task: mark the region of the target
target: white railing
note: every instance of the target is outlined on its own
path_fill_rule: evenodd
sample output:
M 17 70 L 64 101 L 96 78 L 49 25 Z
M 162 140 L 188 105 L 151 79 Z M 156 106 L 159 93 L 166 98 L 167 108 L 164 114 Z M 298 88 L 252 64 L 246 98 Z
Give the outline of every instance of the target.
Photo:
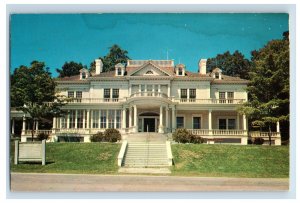
M 75 98 L 73 99 L 69 99 L 71 100 L 67 103 L 115 103 L 123 101 L 125 101 L 125 99 L 113 98 Z
M 256 131 L 253 131 L 249 132 L 250 137 L 255 137 L 253 138 L 258 137 L 269 137 L 269 132 L 262 132 Z M 280 132 L 271 132 L 271 137 L 278 137 L 282 136 L 280 134 Z
M 73 134 L 71 133 L 78 134 L 96 134 L 98 132 L 103 132 L 106 130 L 101 128 L 100 129 L 98 128 L 68 128 L 70 129 L 66 128 L 61 128 L 63 129 L 54 129 L 55 133 L 68 133 Z
M 37 134 L 43 133 L 49 135 L 53 134 L 52 133 L 52 130 L 34 130 L 34 135 L 39 135 Z M 25 130 L 25 135 L 32 135 L 32 130 Z
M 177 98 L 172 100 L 175 102 L 184 103 L 188 103 L 205 104 L 241 104 L 246 100 L 242 99 L 204 99 L 184 98 Z
M 234 136 L 247 135 L 247 131 L 245 130 L 227 130 L 215 129 L 211 130 L 207 129 L 187 129 L 189 132 L 195 135 L 206 136 L 210 135 L 213 136 Z
M 168 97 L 165 93 L 159 92 L 148 91 L 144 91 L 142 92 L 137 92 L 130 95 L 130 98 L 137 97 L 155 97 L 168 98 Z
M 154 64 L 162 67 L 170 67 L 174 66 L 174 61 L 172 60 L 128 60 L 127 62 L 127 66 L 141 66 L 146 63 L 150 61 Z
M 121 167 L 122 165 L 123 160 L 125 156 L 126 151 L 128 144 L 127 140 L 124 140 L 121 147 L 120 151 L 118 155 L 118 166 Z

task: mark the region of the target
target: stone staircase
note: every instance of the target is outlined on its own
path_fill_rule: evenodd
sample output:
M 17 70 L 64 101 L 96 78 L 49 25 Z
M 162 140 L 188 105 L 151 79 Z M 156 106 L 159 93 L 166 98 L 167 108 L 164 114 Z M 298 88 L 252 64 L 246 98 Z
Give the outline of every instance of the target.
M 168 167 L 167 150 L 165 141 L 145 141 L 147 142 L 141 141 L 128 141 L 127 151 L 126 151 L 124 160 L 123 161 L 123 167 L 140 168 L 145 168 Z

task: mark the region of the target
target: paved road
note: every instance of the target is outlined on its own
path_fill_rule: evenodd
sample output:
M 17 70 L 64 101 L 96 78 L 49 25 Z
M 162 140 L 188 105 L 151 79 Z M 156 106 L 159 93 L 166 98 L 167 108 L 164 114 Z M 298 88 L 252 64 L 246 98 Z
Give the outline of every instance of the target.
M 66 174 L 41 174 L 11 173 L 11 191 L 36 192 L 106 192 L 110 191 L 121 192 L 129 192 L 133 191 L 137 192 L 142 191 L 156 192 L 185 191 L 281 191 L 289 189 L 289 179 L 272 179 L 250 178 L 234 178 L 198 177 L 186 177 L 164 176 L 153 176 L 131 175 L 98 175 Z

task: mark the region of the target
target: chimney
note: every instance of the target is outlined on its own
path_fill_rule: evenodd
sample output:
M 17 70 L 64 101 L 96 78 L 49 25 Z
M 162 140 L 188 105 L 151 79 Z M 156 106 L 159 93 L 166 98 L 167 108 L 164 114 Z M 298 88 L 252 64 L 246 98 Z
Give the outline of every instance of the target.
M 100 74 L 103 70 L 103 64 L 101 59 L 96 59 L 95 62 L 96 69 L 95 67 L 96 71 L 96 75 Z
M 207 59 L 201 59 L 199 62 L 198 66 L 199 68 L 199 74 L 207 75 L 206 74 L 206 65 Z

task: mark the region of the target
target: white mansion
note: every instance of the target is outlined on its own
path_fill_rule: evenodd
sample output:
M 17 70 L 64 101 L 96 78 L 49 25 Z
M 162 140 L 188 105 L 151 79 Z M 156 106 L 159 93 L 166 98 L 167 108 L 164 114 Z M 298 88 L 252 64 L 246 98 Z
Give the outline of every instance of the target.
M 162 134 L 172 133 L 178 128 L 186 128 L 191 132 L 207 139 L 209 143 L 237 143 L 246 145 L 249 137 L 267 137 L 266 133 L 248 133 L 246 116 L 237 113 L 237 107 L 247 100 L 247 92 L 245 91 L 248 81 L 243 79 L 224 75 L 220 69 L 216 68 L 211 72 L 206 72 L 206 59 L 200 59 L 197 73 L 192 73 L 182 64 L 174 65 L 174 60 L 128 60 L 126 65 L 118 63 L 115 67 L 115 71 L 103 72 L 103 65 L 101 59 L 96 59 L 96 72 L 90 74 L 88 70 L 82 69 L 79 75 L 57 79 L 57 88 L 61 95 L 73 98 L 64 108 L 69 113 L 62 117 L 53 119 L 53 128 L 51 132 L 53 138 L 62 134 L 73 133 L 82 137 L 85 142 L 89 142 L 89 136 L 99 131 L 103 131 L 108 128 L 114 128 L 119 130 L 124 138 L 133 134 L 147 132 L 156 132 Z M 276 145 L 281 145 L 280 139 L 279 126 L 277 126 L 277 132 L 272 133 L 272 139 Z M 30 137 L 30 133 L 26 133 L 26 128 L 23 120 L 22 137 Z

